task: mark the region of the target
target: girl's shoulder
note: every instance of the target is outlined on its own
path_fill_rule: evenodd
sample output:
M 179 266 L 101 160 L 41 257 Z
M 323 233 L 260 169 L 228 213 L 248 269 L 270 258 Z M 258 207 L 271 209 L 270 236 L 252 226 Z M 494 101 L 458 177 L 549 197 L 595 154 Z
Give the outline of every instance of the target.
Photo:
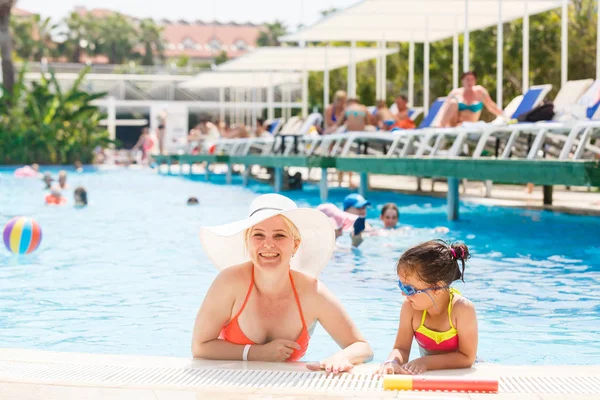
M 459 293 L 455 293 L 453 299 L 452 309 L 452 313 L 454 318 L 459 319 L 462 317 L 466 317 L 471 316 L 475 314 L 475 307 L 473 303 L 468 299 Z

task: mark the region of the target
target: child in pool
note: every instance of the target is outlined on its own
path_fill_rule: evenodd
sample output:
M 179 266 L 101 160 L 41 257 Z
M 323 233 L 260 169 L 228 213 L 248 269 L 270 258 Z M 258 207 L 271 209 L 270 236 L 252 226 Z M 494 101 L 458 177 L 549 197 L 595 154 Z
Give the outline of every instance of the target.
M 478 342 L 478 334 L 477 319 L 474 305 L 450 285 L 457 280 L 464 280 L 465 261 L 470 257 L 468 247 L 463 244 L 448 245 L 440 240 L 424 242 L 405 251 L 397 263 L 398 284 L 405 299 L 400 312 L 400 322 L 393 350 L 377 372 L 381 374 L 420 374 L 428 370 L 468 368 L 475 362 Z M 410 351 L 413 338 L 418 342 L 421 356 L 409 362 Z

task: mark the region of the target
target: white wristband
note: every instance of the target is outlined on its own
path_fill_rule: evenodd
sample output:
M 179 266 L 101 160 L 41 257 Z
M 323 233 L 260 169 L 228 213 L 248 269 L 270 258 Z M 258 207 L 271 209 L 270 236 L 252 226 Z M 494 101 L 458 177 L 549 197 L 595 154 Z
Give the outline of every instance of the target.
M 252 345 L 248 344 L 244 346 L 244 348 L 242 357 L 243 361 L 248 361 L 248 354 L 250 349 Z

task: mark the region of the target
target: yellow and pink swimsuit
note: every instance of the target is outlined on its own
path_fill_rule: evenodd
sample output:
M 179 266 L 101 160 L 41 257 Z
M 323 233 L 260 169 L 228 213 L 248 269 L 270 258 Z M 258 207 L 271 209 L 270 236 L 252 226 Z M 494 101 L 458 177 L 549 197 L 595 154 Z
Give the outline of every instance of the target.
M 450 329 L 444 332 L 439 332 L 431 330 L 424 325 L 427 313 L 425 309 L 423 312 L 420 327 L 415 331 L 414 335 L 420 349 L 421 356 L 440 354 L 448 353 L 458 351 L 459 345 L 459 340 L 457 331 L 452 322 L 451 314 L 454 295 L 456 293 L 460 294 L 460 292 L 454 288 L 450 288 L 450 297 L 448 307 L 448 316 L 450 325 Z

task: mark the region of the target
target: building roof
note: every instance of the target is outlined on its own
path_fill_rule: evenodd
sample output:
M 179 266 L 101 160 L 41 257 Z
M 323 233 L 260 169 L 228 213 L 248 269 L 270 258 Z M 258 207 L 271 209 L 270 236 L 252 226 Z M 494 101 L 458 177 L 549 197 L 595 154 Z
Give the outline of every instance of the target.
M 213 23 L 199 24 L 195 23 L 183 24 L 179 22 L 175 23 L 163 23 L 163 36 L 166 43 L 165 56 L 170 57 L 174 57 L 185 55 L 195 58 L 213 58 L 223 51 L 227 53 L 228 57 L 233 58 L 238 56 L 254 48 L 262 27 L 254 25 L 218 25 Z

